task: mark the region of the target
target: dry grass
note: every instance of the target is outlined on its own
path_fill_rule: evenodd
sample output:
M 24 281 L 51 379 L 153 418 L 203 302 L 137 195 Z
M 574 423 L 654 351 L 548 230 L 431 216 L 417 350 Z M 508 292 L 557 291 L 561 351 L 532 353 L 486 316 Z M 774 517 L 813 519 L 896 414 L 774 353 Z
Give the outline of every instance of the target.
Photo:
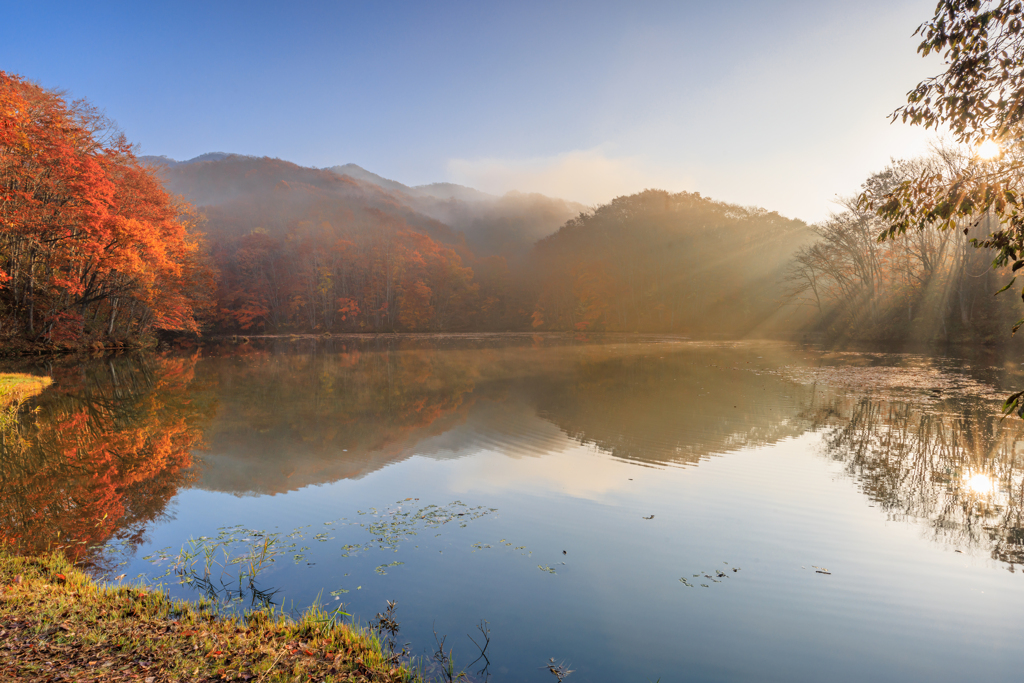
M 0 373 L 0 406 L 5 406 L 15 403 L 19 403 L 40 393 L 53 382 L 49 377 L 36 376 L 23 373 Z
M 381 651 L 379 642 L 370 634 L 336 622 L 330 615 L 314 607 L 297 621 L 269 612 L 255 612 L 239 618 L 221 618 L 209 604 L 174 601 L 161 592 L 137 586 L 100 586 L 58 554 L 34 558 L 12 556 L 0 551 L 0 680 L 39 681 L 139 681 L 143 683 L 170 681 L 317 681 L 408 682 L 415 678 L 405 667 L 395 667 Z

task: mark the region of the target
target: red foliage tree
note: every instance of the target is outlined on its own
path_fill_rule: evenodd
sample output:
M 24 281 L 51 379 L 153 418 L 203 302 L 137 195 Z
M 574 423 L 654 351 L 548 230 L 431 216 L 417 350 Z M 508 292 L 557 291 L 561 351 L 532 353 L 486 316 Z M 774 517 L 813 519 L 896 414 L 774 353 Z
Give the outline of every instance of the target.
M 83 100 L 68 103 L 60 94 L 42 88 L 16 76 L 0 71 L 0 310 L 7 335 L 58 342 L 80 340 L 87 336 L 130 337 L 141 335 L 153 328 L 197 331 L 196 312 L 211 274 L 204 261 L 200 241 L 194 233 L 194 212 L 168 195 L 151 171 L 138 163 L 129 144 L 105 117 Z
M 261 227 L 235 240 L 225 240 L 215 253 L 222 278 L 218 295 L 220 325 L 245 331 L 293 331 L 434 330 L 455 328 L 475 307 L 477 290 L 472 269 L 463 265 L 458 253 L 397 219 L 378 212 L 373 229 L 344 223 L 298 221 L 282 237 L 274 237 Z

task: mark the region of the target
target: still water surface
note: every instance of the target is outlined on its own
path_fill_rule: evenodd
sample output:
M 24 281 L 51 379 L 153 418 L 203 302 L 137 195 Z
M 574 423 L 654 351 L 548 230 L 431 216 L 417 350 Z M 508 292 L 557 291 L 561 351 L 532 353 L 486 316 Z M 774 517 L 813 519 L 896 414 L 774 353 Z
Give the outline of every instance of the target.
M 165 574 L 182 547 L 197 549 L 196 577 L 204 577 L 202 548 L 210 548 L 213 585 L 240 588 L 245 606 L 254 598 L 234 561 L 270 542 L 255 586 L 288 611 L 319 601 L 367 621 L 394 599 L 404 641 L 416 655 L 427 655 L 437 630 L 463 667 L 477 657 L 478 623 L 486 619 L 491 639 L 486 656 L 468 668 L 477 681 L 555 681 L 543 667 L 552 658 L 575 671 L 569 681 L 814 681 L 1016 679 L 1024 668 L 1024 463 L 1019 422 L 999 421 L 999 403 L 1007 388 L 1024 383 L 1017 362 L 889 353 L 832 353 L 779 343 L 697 343 L 674 339 L 613 338 L 595 341 L 526 336 L 407 339 L 272 340 L 205 350 L 200 354 L 110 358 L 71 368 L 52 368 L 55 384 L 23 423 L 20 444 L 4 443 L 1 479 L 4 534 L 30 551 L 66 543 L 100 574 L 164 582 L 176 595 L 196 597 L 198 589 Z

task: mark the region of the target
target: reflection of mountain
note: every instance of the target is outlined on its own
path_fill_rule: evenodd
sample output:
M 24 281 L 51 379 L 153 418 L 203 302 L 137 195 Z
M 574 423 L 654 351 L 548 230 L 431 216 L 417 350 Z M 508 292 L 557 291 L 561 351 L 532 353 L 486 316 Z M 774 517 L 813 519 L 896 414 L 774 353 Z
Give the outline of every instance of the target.
M 3 541 L 27 552 L 39 552 L 64 543 L 72 557 L 84 557 L 94 545 L 116 537 L 132 544 L 139 541 L 147 523 L 161 515 L 168 501 L 186 481 L 192 450 L 201 446 L 202 424 L 212 408 L 208 393 L 193 382 L 194 359 L 132 358 L 111 359 L 82 367 L 55 369 L 54 386 L 36 401 L 38 411 L 27 415 L 16 428 L 0 435 L 0 533 Z
M 627 357 L 590 359 L 571 368 L 567 377 L 538 379 L 533 389 L 540 414 L 562 428 L 568 435 L 582 443 L 595 445 L 622 459 L 651 464 L 696 463 L 707 456 L 740 448 L 771 443 L 806 431 L 807 421 L 796 418 L 812 393 L 773 374 L 760 372 L 762 368 L 790 361 L 783 347 L 759 346 L 752 347 L 718 348 L 688 345 L 678 352 L 652 346 L 645 354 Z
M 1001 421 L 997 403 L 977 396 L 958 396 L 933 402 L 901 400 L 875 394 L 857 398 L 837 397 L 820 408 L 816 416 L 827 426 L 823 446 L 829 457 L 844 463 L 847 470 L 858 482 L 866 494 L 896 520 L 921 520 L 927 524 L 935 540 L 957 546 L 981 548 L 994 559 L 1007 563 L 1011 571 L 1024 561 L 1024 436 L 1019 421 Z
M 758 344 L 623 343 L 614 337 L 590 344 L 553 336 L 381 337 L 296 338 L 227 345 L 202 359 L 154 357 L 105 359 L 54 372 L 55 385 L 37 400 L 38 413 L 26 414 L 17 430 L 0 434 L 0 530 L 2 541 L 33 552 L 70 541 L 76 553 L 87 557 L 86 547 L 115 537 L 134 543 L 184 483 L 236 494 L 272 494 L 364 475 L 417 454 L 442 460 L 488 451 L 512 458 L 536 458 L 583 443 L 626 461 L 656 466 L 698 463 L 707 456 L 772 443 L 814 428 L 823 431 L 822 446 L 894 520 L 924 520 L 936 540 L 983 551 L 1013 568 L 1024 562 L 1024 443 L 1019 422 L 1001 422 L 988 385 L 953 362 L 881 359 L 862 355 L 837 361 L 784 345 Z
M 215 357 L 202 361 L 198 372 L 216 375 L 222 411 L 208 435 L 209 448 L 202 456 L 201 487 L 238 493 L 274 493 L 362 475 L 417 454 L 443 459 L 489 449 L 515 457 L 539 455 L 566 447 L 553 425 L 582 443 L 592 443 L 622 458 L 649 463 L 695 462 L 706 455 L 777 440 L 803 431 L 798 420 L 802 394 L 798 387 L 760 369 L 782 361 L 782 347 L 716 348 L 687 345 L 596 344 L 531 347 L 437 348 L 409 339 L 382 346 L 366 341 L 333 341 L 282 352 L 251 349 L 245 358 Z M 776 357 L 763 359 L 774 348 Z

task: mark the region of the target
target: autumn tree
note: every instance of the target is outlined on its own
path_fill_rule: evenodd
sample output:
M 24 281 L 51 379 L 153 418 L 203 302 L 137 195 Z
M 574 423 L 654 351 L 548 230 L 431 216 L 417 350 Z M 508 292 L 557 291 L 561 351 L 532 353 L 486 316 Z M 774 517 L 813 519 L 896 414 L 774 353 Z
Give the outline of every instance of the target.
M 467 325 L 476 306 L 477 287 L 472 268 L 465 266 L 457 252 L 383 212 L 369 212 L 372 227 L 359 225 L 346 216 L 332 220 L 300 220 L 293 223 L 284 235 L 276 236 L 261 226 L 240 238 L 225 240 L 215 252 L 222 277 L 218 298 L 218 319 L 225 329 L 274 332 L 295 331 L 317 332 L 390 331 L 434 331 Z
M 211 275 L 196 232 L 196 216 L 190 207 L 169 197 L 152 171 L 140 165 L 124 136 L 96 108 L 81 100 L 68 103 L 62 95 L 0 71 L 0 312 L 5 337 L 36 341 L 76 343 L 93 337 L 140 338 L 153 329 L 197 331 L 197 310 L 207 306 L 204 298 Z
M 995 332 L 992 322 L 1002 317 L 1004 302 L 991 297 L 995 274 L 988 271 L 990 256 L 972 247 L 969 237 L 959 230 L 913 230 L 899 239 L 877 239 L 889 226 L 881 217 L 854 198 L 840 202 L 843 209 L 811 228 L 818 239 L 795 253 L 785 276 L 790 302 L 808 304 L 817 310 L 811 328 L 831 338 L 876 339 L 914 339 L 918 341 L 974 341 L 985 339 Z M 924 172 L 953 168 L 965 162 L 961 151 L 948 146 L 937 148 L 929 158 L 896 162 L 864 181 L 864 191 L 879 195 Z M 987 234 L 988 220 L 973 227 L 978 235 Z

